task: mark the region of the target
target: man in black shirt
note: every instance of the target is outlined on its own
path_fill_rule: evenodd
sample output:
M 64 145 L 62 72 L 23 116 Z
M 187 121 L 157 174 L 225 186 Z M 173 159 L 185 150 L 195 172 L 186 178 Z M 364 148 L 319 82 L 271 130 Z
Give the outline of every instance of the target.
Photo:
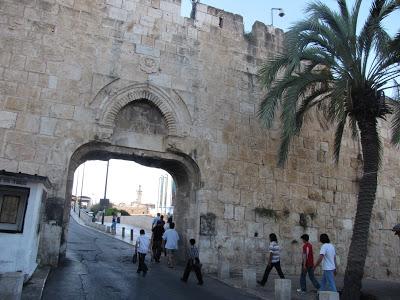
M 160 262 L 160 260 L 162 249 L 162 238 L 164 231 L 163 225 L 161 220 L 158 220 L 156 226 L 152 229 L 153 235 L 152 240 L 152 244 L 153 256 L 156 262 Z

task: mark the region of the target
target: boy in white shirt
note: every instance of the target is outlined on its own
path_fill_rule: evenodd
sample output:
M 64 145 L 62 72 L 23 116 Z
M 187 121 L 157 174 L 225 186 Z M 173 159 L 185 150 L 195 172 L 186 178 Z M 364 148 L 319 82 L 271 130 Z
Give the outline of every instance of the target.
M 149 252 L 150 248 L 150 243 L 149 238 L 145 236 L 145 232 L 142 228 L 140 231 L 140 235 L 137 239 L 136 244 L 136 249 L 138 253 L 139 257 L 139 261 L 138 266 L 137 273 L 139 273 L 143 270 L 143 277 L 145 277 L 148 270 L 148 268 L 145 262 L 145 257 L 148 252 Z
M 335 276 L 337 271 L 336 260 L 336 254 L 334 246 L 330 242 L 329 238 L 327 234 L 320 234 L 320 242 L 323 244 L 320 250 L 320 255 L 314 267 L 314 269 L 318 267 L 322 261 L 323 276 L 321 280 L 320 286 L 320 291 L 330 291 L 337 292 L 335 281 Z

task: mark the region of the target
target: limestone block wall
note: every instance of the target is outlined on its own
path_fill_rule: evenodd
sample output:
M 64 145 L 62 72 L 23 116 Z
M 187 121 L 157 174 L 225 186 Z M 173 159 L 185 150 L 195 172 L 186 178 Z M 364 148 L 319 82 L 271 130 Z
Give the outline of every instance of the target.
M 355 211 L 357 187 L 362 161 L 358 143 L 348 138 L 344 141 L 342 157 L 337 167 L 332 163 L 333 135 L 331 130 L 321 127 L 315 116 L 311 116 L 306 128 L 294 141 L 286 168 L 276 167 L 276 155 L 279 142 L 279 122 L 268 132 L 260 126 L 255 113 L 263 93 L 257 80 L 257 70 L 265 59 L 282 47 L 283 31 L 257 22 L 251 32 L 244 34 L 242 17 L 199 3 L 194 20 L 180 16 L 181 0 L 34 0 L 24 1 L 2 0 L 0 4 L 0 168 L 9 171 L 48 176 L 53 188 L 48 195 L 54 199 L 54 210 L 64 210 L 68 171 L 71 156 L 82 145 L 92 141 L 98 141 L 126 147 L 151 150 L 160 153 L 174 151 L 191 157 L 200 169 L 201 188 L 196 191 L 195 203 L 185 204 L 186 212 L 200 221 L 200 215 L 215 214 L 215 234 L 204 236 L 192 228 L 190 232 L 200 240 L 201 256 L 206 268 L 212 272 L 221 260 L 229 260 L 234 271 L 240 272 L 243 267 L 254 266 L 261 270 L 265 264 L 268 233 L 275 232 L 283 246 L 282 261 L 286 273 L 300 272 L 300 234 L 308 232 L 316 247 L 318 234 L 327 232 L 337 247 L 342 273 L 345 265 Z M 382 123 L 385 151 L 371 231 L 370 247 L 366 271 L 368 276 L 389 279 L 399 277 L 398 241 L 388 232 L 377 231 L 382 227 L 390 227 L 400 220 L 399 152 L 389 145 L 389 128 Z M 157 145 L 147 131 L 148 138 L 129 140 L 135 144 L 121 144 L 114 138 L 115 117 L 123 105 L 141 98 L 151 101 L 164 115 L 168 133 Z M 263 217 L 254 212 L 257 207 L 266 208 L 272 217 Z M 45 242 L 63 240 L 63 236 L 50 235 Z M 68 214 L 64 214 L 64 220 L 56 219 L 56 225 L 64 227 Z

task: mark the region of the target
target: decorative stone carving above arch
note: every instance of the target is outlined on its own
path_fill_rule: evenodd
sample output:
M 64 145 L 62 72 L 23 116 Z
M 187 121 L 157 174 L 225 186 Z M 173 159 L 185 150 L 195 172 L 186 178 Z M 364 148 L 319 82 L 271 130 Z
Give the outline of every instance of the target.
M 165 119 L 167 124 L 168 132 L 169 136 L 187 136 L 192 123 L 190 114 L 186 105 L 177 93 L 171 90 L 169 93 L 165 90 L 148 83 L 131 83 L 124 86 L 120 80 L 116 80 L 103 88 L 96 96 L 90 105 L 97 106 L 98 111 L 96 119 L 99 124 L 108 127 L 114 127 L 116 118 L 120 110 L 125 106 L 135 101 L 141 100 L 145 100 L 149 101 L 159 108 Z

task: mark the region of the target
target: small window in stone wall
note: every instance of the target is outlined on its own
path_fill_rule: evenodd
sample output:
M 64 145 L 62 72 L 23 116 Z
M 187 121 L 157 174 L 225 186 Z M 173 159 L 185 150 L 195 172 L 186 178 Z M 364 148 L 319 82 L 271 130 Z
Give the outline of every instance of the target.
M 23 228 L 29 193 L 29 188 L 25 188 L 12 186 L 5 186 L 0 185 L 0 232 L 17 233 L 23 233 Z

